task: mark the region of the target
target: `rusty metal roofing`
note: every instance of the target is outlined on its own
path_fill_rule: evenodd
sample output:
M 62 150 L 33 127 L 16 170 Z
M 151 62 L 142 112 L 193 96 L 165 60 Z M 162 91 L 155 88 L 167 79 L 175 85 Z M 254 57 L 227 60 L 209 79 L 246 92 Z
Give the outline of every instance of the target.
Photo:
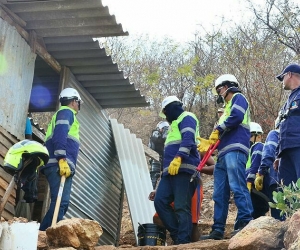
M 20 26 L 29 33 L 33 31 L 37 34 L 38 41 L 43 43 L 50 55 L 62 66 L 67 66 L 78 80 L 88 91 L 104 109 L 109 108 L 141 107 L 150 105 L 131 82 L 124 76 L 123 72 L 118 69 L 118 65 L 112 61 L 111 57 L 107 55 L 105 49 L 100 47 L 98 42 L 93 40 L 93 38 L 129 35 L 123 31 L 121 24 L 117 24 L 115 16 L 109 14 L 109 10 L 107 6 L 103 6 L 101 0 L 61 0 L 57 1 L 23 0 L 0 0 L 1 3 L 25 22 L 17 21 Z M 41 110 L 34 106 L 30 105 L 29 111 L 33 112 L 46 111 L 54 111 L 56 108 L 56 102 L 58 98 L 60 73 L 54 70 L 42 59 L 38 57 L 35 64 L 35 73 L 33 83 L 33 88 L 40 86 L 45 87 L 50 91 L 52 101 L 49 106 Z M 37 93 L 32 93 L 31 99 L 34 99 Z

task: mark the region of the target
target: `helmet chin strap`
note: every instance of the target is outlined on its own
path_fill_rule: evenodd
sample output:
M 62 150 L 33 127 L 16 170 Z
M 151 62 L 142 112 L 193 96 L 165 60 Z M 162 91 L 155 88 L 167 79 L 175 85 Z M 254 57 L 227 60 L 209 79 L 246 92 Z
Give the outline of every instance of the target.
M 225 99 L 226 98 L 228 94 L 228 90 L 233 89 L 231 88 L 236 88 L 234 87 L 229 87 L 226 91 L 225 90 L 223 94 L 219 94 L 217 99 L 217 103 L 219 104 L 223 104 Z

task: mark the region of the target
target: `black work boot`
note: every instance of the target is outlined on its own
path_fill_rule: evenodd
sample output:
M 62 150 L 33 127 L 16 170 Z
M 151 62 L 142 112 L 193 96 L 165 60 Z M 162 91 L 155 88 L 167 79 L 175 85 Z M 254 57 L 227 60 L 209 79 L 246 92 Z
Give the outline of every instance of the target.
M 235 229 L 232 233 L 231 231 L 231 237 L 235 236 L 235 235 L 243 229 L 249 222 L 250 221 L 242 221 L 240 222 L 239 223 L 237 228 L 235 225 Z
M 221 232 L 214 230 L 212 231 L 211 231 L 209 235 L 204 235 L 200 237 L 200 240 L 205 240 L 209 239 L 218 240 L 222 240 L 223 238 L 223 234 Z

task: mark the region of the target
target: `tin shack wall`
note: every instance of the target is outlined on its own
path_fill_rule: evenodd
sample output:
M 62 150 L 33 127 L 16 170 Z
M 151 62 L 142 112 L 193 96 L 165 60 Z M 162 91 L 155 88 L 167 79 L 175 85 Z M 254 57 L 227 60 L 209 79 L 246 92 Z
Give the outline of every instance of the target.
M 6 130 L 20 140 L 24 139 L 25 122 L 27 114 L 34 72 L 34 64 L 36 56 L 35 54 L 31 52 L 30 46 L 25 41 L 16 30 L 16 29 L 0 18 L 0 80 L 1 84 L 0 99 L 0 125 Z
M 109 119 L 105 112 L 83 87 L 76 80 L 74 76 L 70 73 L 70 80 L 67 87 L 72 87 L 77 89 L 84 102 L 81 106 L 81 109 L 77 117 L 80 123 L 80 151 L 76 168 L 76 173 L 73 179 L 71 199 L 68 211 L 66 215 L 67 218 L 76 217 L 91 219 L 98 221 L 103 229 L 103 234 L 98 242 L 102 245 L 107 244 L 118 244 L 121 219 L 124 188 L 122 175 L 116 151 Z

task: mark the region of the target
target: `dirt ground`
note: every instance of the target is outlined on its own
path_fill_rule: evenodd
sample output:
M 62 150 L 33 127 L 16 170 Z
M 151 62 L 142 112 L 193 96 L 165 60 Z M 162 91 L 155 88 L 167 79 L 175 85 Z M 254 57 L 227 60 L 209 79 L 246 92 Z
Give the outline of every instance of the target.
M 204 191 L 204 197 L 202 205 L 201 214 L 200 219 L 198 223 L 198 228 L 202 234 L 207 234 L 210 232 L 213 221 L 213 207 L 214 203 L 212 199 L 213 189 L 213 176 L 204 175 L 202 176 Z M 123 212 L 122 217 L 120 237 L 119 245 L 130 245 L 134 246 L 136 245 L 134 233 L 131 220 L 130 213 L 128 207 L 126 196 L 125 197 L 123 207 Z M 231 231 L 236 217 L 236 207 L 234 203 L 232 196 L 229 202 L 229 211 L 227 221 L 228 226 L 228 230 Z M 170 242 L 167 234 L 167 243 Z M 231 232 L 226 232 L 229 233 Z

